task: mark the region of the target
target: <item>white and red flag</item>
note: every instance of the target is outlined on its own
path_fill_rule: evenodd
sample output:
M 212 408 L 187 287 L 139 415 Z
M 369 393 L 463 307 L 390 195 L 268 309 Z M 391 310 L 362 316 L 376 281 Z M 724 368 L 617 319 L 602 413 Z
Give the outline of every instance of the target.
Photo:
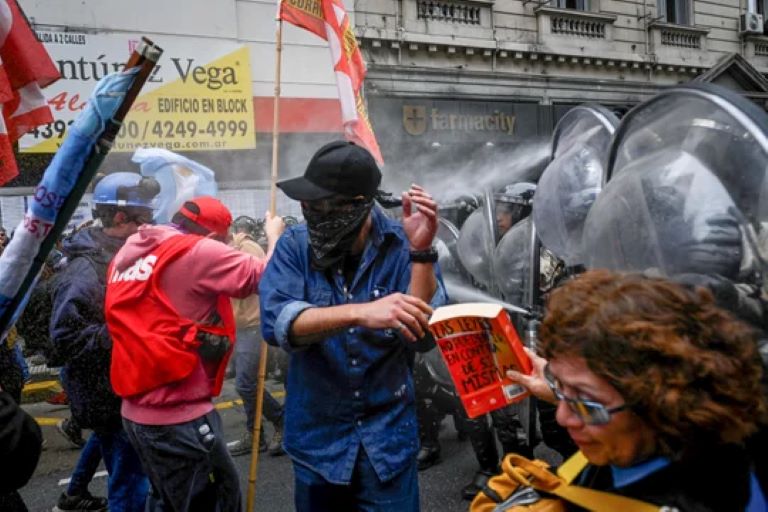
M 363 82 L 366 74 L 365 64 L 347 13 L 341 0 L 281 0 L 279 6 L 279 15 L 281 19 L 310 31 L 328 41 L 332 57 L 341 107 L 342 121 L 345 127 L 345 134 L 348 139 L 368 149 L 379 164 L 383 164 L 383 159 L 370 122 L 362 95 Z
M 12 144 L 20 137 L 37 126 L 53 122 L 53 116 L 41 89 L 60 78 L 59 71 L 42 44 L 37 39 L 27 21 L 16 0 L 0 0 L 0 110 L 2 114 L 0 121 L 0 186 L 18 174 L 16 163 L 13 157 Z

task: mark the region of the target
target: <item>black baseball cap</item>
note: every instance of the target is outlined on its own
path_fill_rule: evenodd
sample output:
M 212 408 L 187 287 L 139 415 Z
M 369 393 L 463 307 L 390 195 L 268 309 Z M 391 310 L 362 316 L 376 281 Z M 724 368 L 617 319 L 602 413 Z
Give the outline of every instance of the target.
M 290 198 L 300 201 L 310 201 L 323 199 L 338 195 L 349 197 L 362 196 L 373 197 L 377 191 L 381 181 L 381 173 L 372 155 L 364 148 L 348 141 L 334 141 L 323 146 L 312 157 L 303 176 L 278 182 L 277 186 Z

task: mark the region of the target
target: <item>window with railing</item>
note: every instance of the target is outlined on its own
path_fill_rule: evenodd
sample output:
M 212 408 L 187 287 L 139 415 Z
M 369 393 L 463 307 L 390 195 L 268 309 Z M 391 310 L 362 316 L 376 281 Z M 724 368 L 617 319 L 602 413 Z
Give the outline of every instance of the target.
M 606 35 L 606 27 L 607 23 L 603 21 L 588 19 L 580 19 L 567 16 L 558 16 L 556 15 L 551 17 L 551 33 L 556 34 L 589 38 L 605 39 Z
M 538 7 L 534 11 L 536 16 L 540 43 L 555 50 L 560 49 L 564 50 L 574 44 L 576 39 L 583 50 L 587 48 L 596 50 L 601 49 L 605 41 L 613 41 L 614 31 L 614 26 L 617 16 L 613 14 L 594 12 L 583 10 L 559 8 L 548 5 Z
M 559 8 L 581 10 L 585 11 L 589 10 L 589 0 L 552 0 L 550 4 L 551 6 Z
M 481 25 L 481 7 L 465 3 L 441 0 L 418 0 L 417 5 L 417 15 L 419 19 L 423 19 L 474 25 Z
M 754 41 L 754 54 L 757 56 L 768 57 L 768 41 Z
M 763 16 L 763 22 L 768 21 L 768 0 L 757 0 L 757 13 Z M 764 25 L 763 33 L 768 33 Z
M 707 49 L 707 40 L 710 29 L 691 25 L 684 25 L 672 24 L 660 21 L 653 21 L 648 27 L 651 46 L 659 62 L 689 63 L 706 55 Z
M 692 25 L 692 19 L 691 6 L 692 0 L 658 0 L 658 9 L 659 15 L 664 22 L 666 23 L 678 25 Z
M 683 48 L 700 49 L 702 45 L 700 34 L 685 32 L 679 30 L 669 29 L 661 29 L 661 43 L 663 46 L 667 46 Z

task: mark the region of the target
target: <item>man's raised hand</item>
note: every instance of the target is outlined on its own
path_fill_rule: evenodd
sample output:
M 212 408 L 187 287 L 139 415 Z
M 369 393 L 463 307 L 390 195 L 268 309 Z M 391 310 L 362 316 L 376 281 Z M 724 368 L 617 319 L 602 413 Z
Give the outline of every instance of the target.
M 403 226 L 412 251 L 420 251 L 429 249 L 436 234 L 438 225 L 437 204 L 429 194 L 419 185 L 413 184 L 410 189 L 402 194 Z

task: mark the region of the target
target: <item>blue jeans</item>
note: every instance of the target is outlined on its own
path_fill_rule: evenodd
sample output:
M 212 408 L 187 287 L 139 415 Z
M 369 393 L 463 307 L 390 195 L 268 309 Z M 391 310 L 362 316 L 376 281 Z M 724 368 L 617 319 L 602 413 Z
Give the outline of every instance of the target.
M 340 512 L 419 512 L 419 490 L 416 463 L 415 458 L 410 466 L 387 482 L 381 483 L 361 444 L 359 449 L 351 482 L 347 485 L 330 484 L 320 475 L 309 468 L 294 462 L 295 482 L 295 507 L 297 512 L 325 512 L 329 511 Z
M 24 384 L 28 381 L 30 377 L 30 370 L 28 365 L 23 355 L 23 352 L 20 345 L 18 343 L 14 345 L 14 356 L 17 362 L 21 369 L 22 377 Z
M 205 415 L 185 423 L 170 425 L 142 425 L 123 418 L 123 423 L 132 443 L 138 451 L 152 483 L 152 490 L 147 505 L 147 512 L 196 512 L 241 512 L 241 495 L 237 470 L 227 448 L 223 436 L 221 419 L 215 410 Z
M 238 329 L 235 350 L 235 369 L 236 377 L 235 388 L 242 400 L 246 416 L 246 425 L 249 432 L 253 431 L 256 405 L 256 396 L 260 351 L 262 347 L 260 329 Z M 265 389 L 263 401 L 263 413 L 267 420 L 276 425 L 281 424 L 283 411 L 281 404 Z
M 101 449 L 101 444 L 97 435 L 91 434 L 83 447 L 73 472 L 66 493 L 71 496 L 80 496 L 84 494 L 88 491 L 88 486 L 94 475 L 102 458 Z
M 109 475 L 108 482 L 108 499 L 110 512 L 141 512 L 145 510 L 149 485 L 148 479 L 142 468 L 138 454 L 131 444 L 125 430 L 122 429 L 113 433 L 93 433 L 91 437 L 96 436 L 101 446 L 101 454 Z

